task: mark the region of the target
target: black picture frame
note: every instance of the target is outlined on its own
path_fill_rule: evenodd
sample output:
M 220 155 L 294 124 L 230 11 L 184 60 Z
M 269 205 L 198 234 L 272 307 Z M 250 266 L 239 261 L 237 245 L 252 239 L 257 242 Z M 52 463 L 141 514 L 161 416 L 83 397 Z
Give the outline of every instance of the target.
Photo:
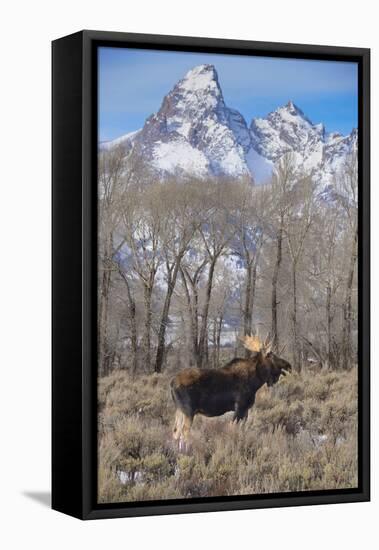
M 53 215 L 52 368 L 52 508 L 81 519 L 89 519 L 290 506 L 366 501 L 370 499 L 370 165 L 370 49 L 167 36 L 91 31 L 82 31 L 52 42 L 52 89 L 53 103 L 52 144 Z M 359 121 L 358 128 L 359 150 L 359 266 L 358 271 L 359 301 L 359 367 L 359 483 L 357 489 L 347 489 L 184 500 L 99 505 L 96 501 L 97 454 L 96 449 L 96 384 L 97 380 L 96 345 L 97 189 L 97 72 L 96 49 L 102 45 L 154 49 L 326 60 L 358 62 L 359 88 Z

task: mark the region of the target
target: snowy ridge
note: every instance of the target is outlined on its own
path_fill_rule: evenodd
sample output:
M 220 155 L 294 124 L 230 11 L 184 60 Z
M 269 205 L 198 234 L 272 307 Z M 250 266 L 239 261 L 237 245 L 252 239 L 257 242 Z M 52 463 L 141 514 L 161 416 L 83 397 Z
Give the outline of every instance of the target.
M 140 130 L 133 131 L 123 135 L 113 140 L 109 141 L 101 142 L 100 147 L 102 149 L 110 150 L 111 149 L 115 147 L 123 144 L 132 146 L 133 143 L 136 138 L 140 132 L 142 130 L 138 129 Z
M 271 176 L 275 165 L 285 153 L 292 153 L 298 168 L 311 172 L 315 180 L 325 185 L 329 185 L 349 154 L 357 148 L 357 130 L 346 136 L 335 133 L 327 134 L 323 124 L 313 124 L 298 106 L 291 101 L 262 118 L 253 118 L 249 128 L 242 114 L 225 104 L 216 69 L 213 65 L 200 65 L 190 70 L 163 99 L 162 104 L 158 112 L 147 119 L 142 129 L 124 135 L 113 141 L 101 144 L 102 148 L 108 149 L 123 143 L 138 154 L 163 178 L 171 174 L 200 177 L 221 176 L 236 178 L 246 176 L 256 183 L 265 183 Z
M 312 173 L 316 181 L 326 185 L 331 183 L 335 173 L 341 168 L 348 155 L 357 149 L 357 132 L 355 128 L 347 137 L 337 133 L 326 133 L 323 123 L 314 124 L 304 115 L 303 111 L 290 100 L 286 105 L 275 110 L 264 118 L 258 118 L 253 120 L 250 126 L 254 147 L 264 158 L 277 162 L 285 153 L 292 153 L 298 167 Z
M 285 106 L 279 108 L 271 113 L 265 118 L 257 118 L 252 121 L 250 129 L 255 149 L 263 156 L 273 161 L 277 161 L 282 155 L 288 152 L 297 152 L 302 154 L 306 158 L 313 153 L 318 154 L 320 161 L 322 152 L 320 147 L 323 142 L 325 131 L 322 124 L 317 125 L 313 125 L 300 109 L 290 100 Z

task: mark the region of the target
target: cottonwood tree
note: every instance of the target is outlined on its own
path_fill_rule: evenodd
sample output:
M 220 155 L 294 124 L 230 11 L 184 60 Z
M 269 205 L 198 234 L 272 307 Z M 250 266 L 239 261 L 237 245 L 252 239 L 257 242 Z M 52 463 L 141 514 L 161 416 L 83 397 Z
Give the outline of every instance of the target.
M 236 230 L 232 244 L 232 252 L 241 260 L 245 273 L 244 298 L 242 303 L 243 329 L 243 335 L 251 335 L 253 328 L 253 312 L 258 270 L 260 255 L 265 238 L 264 228 L 266 223 L 266 217 L 269 213 L 268 208 L 270 197 L 265 187 L 252 187 L 249 183 L 239 187 L 239 203 L 235 220 Z M 249 354 L 248 350 L 244 350 L 247 356 Z
M 332 189 L 321 195 L 314 188 L 311 178 L 295 171 L 293 157 L 286 155 L 277 166 L 271 184 L 255 186 L 245 181 L 172 179 L 159 182 L 137 165 L 137 157 L 122 149 L 100 153 L 99 162 L 99 354 L 100 375 L 108 374 L 112 368 L 128 368 L 133 375 L 140 371 L 161 372 L 170 361 L 202 367 L 207 364 L 219 367 L 224 332 L 234 330 L 236 335 L 253 333 L 259 327 L 265 332 L 270 330 L 276 348 L 287 341 L 291 343 L 294 368 L 301 369 L 300 347 L 302 342 L 322 364 L 335 369 L 339 364 L 349 366 L 354 358 L 354 324 L 356 312 L 357 204 L 356 160 L 352 158 L 341 170 Z M 232 354 L 232 348 L 225 348 L 225 355 Z
M 286 237 L 291 264 L 292 302 L 292 336 L 293 358 L 294 367 L 297 371 L 301 370 L 298 328 L 298 268 L 305 248 L 306 240 L 314 218 L 314 185 L 310 176 L 305 175 L 298 179 L 290 194 L 291 200 L 286 222 L 283 227 L 283 231 Z
M 358 165 L 357 154 L 355 153 L 348 157 L 337 177 L 337 187 L 339 191 L 339 199 L 346 215 L 346 236 L 348 256 L 345 288 L 344 315 L 343 340 L 343 357 L 344 367 L 347 369 L 353 359 L 352 346 L 353 296 L 353 288 L 358 252 Z
M 125 175 L 128 157 L 127 150 L 121 145 L 111 150 L 100 150 L 98 158 L 98 170 L 99 208 L 98 214 L 99 224 L 99 261 L 98 265 L 99 273 L 98 328 L 99 355 L 98 359 L 100 368 L 103 374 L 107 373 L 110 367 L 112 354 L 108 342 L 109 314 L 109 299 L 112 273 L 114 268 L 113 259 L 115 253 L 114 244 L 114 237 L 119 221 L 119 214 L 118 203 L 127 186 Z
M 163 252 L 160 245 L 162 219 L 160 205 L 157 201 L 154 186 L 145 188 L 142 194 L 140 190 L 128 193 L 121 206 L 121 219 L 119 229 L 119 237 L 122 244 L 119 253 L 120 259 L 119 264 L 125 275 L 124 280 L 125 284 L 131 272 L 138 280 L 142 289 L 144 309 L 144 324 L 142 340 L 142 346 L 144 353 L 144 368 L 149 372 L 151 368 L 152 308 L 153 291 L 158 270 L 163 261 Z
M 159 188 L 155 199 L 160 202 L 162 218 L 160 236 L 160 245 L 163 255 L 163 264 L 165 271 L 165 277 L 166 291 L 159 323 L 157 351 L 154 370 L 161 373 L 165 350 L 165 340 L 171 302 L 183 258 L 189 248 L 192 239 L 199 226 L 199 222 L 197 218 L 198 189 L 197 185 L 171 183 Z
M 212 293 L 212 299 L 209 316 L 211 321 L 210 324 L 210 339 L 212 343 L 212 358 L 210 362 L 214 368 L 220 367 L 220 359 L 221 341 L 224 323 L 227 313 L 229 322 L 232 308 L 234 279 L 235 275 L 226 262 L 219 262 L 216 271 Z
M 210 260 L 207 254 L 205 254 L 202 246 L 202 241 L 199 235 L 192 240 L 190 250 L 183 259 L 180 269 L 181 279 L 185 301 L 188 313 L 191 348 L 191 354 L 190 361 L 191 365 L 196 365 L 200 362 L 199 357 L 199 326 L 200 310 L 201 306 L 200 299 L 201 282 L 204 280 L 206 271 Z
M 122 262 L 115 260 L 115 265 L 116 263 L 118 273 L 125 286 L 127 302 L 127 310 L 128 314 L 127 319 L 127 324 L 129 328 L 130 341 L 131 345 L 131 351 L 130 368 L 132 376 L 136 375 L 138 367 L 138 344 L 137 321 L 137 308 L 134 290 L 133 291 L 132 282 L 128 277 L 123 267 Z
M 269 223 L 271 237 L 275 245 L 275 256 L 271 282 L 271 332 L 274 349 L 278 349 L 279 342 L 278 325 L 278 279 L 283 257 L 283 246 L 284 230 L 291 205 L 291 192 L 295 183 L 295 163 L 293 155 L 287 152 L 276 165 L 270 186 L 271 194 L 271 207 Z
M 304 251 L 303 281 L 305 309 L 308 322 L 302 325 L 305 333 L 302 337 L 307 346 L 323 367 L 328 368 L 334 368 L 338 366 L 341 349 L 337 349 L 340 329 L 338 312 L 341 306 L 340 294 L 344 278 L 343 259 L 343 243 L 341 239 L 341 234 L 343 221 L 339 205 L 334 201 L 330 204 L 322 198 L 316 202 L 314 222 L 309 235 L 308 244 Z M 310 341 L 309 335 L 315 335 L 319 337 L 312 337 L 313 342 Z
M 201 321 L 199 334 L 198 353 L 198 365 L 201 369 L 208 355 L 208 316 L 212 292 L 212 288 L 216 265 L 220 257 L 225 253 L 235 234 L 236 228 L 234 223 L 235 209 L 238 205 L 235 201 L 235 196 L 230 192 L 231 190 L 229 182 L 221 182 L 216 185 L 211 183 L 212 188 L 210 188 L 211 193 L 207 198 L 205 217 L 200 226 L 199 230 L 209 261 L 207 268 L 207 277 L 205 289 L 205 294 L 203 307 L 201 313 Z

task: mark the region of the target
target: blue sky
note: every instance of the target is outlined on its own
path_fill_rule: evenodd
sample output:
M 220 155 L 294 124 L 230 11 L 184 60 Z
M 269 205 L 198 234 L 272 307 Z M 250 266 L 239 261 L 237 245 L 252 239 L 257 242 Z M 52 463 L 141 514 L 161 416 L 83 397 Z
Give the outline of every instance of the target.
M 180 52 L 100 47 L 99 52 L 99 140 L 106 141 L 140 128 L 149 115 L 159 110 L 163 98 L 182 77 L 194 66 L 206 63 L 213 64 L 216 68 L 226 104 L 240 111 L 249 125 L 253 117 L 264 116 L 291 99 L 315 123 L 324 122 L 327 131 L 338 131 L 344 134 L 349 133 L 357 124 L 358 97 L 357 84 L 357 63 L 299 60 L 278 58 L 237 56 Z

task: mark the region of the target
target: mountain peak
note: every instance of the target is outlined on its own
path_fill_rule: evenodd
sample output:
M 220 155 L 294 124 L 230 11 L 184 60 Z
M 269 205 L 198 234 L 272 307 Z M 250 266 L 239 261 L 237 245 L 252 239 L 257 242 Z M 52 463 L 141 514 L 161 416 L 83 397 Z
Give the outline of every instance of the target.
M 217 76 L 217 72 L 214 65 L 210 64 L 202 64 L 197 66 L 196 66 L 189 70 L 186 75 L 185 78 L 189 76 L 187 75 L 192 75 L 196 76 L 200 74 L 210 73 Z
M 187 91 L 195 91 L 214 92 L 217 91 L 221 96 L 221 90 L 219 84 L 217 71 L 213 65 L 208 64 L 204 64 L 195 67 L 189 71 L 179 83 L 179 87 Z
M 209 78 L 218 80 L 218 74 L 214 65 L 210 64 L 203 64 L 194 67 L 187 72 L 183 79 L 184 80 L 193 78 L 197 78 L 200 75 L 207 75 L 210 77 Z
M 297 116 L 295 115 L 299 115 L 305 118 L 304 112 L 291 100 L 289 100 L 284 106 L 279 108 L 278 111 L 286 111 L 292 115 Z
M 167 174 L 194 174 L 199 177 L 211 176 L 250 177 L 257 182 L 266 181 L 271 175 L 274 165 L 286 152 L 292 152 L 303 169 L 317 172 L 317 178 L 328 181 L 333 170 L 338 168 L 340 160 L 356 147 L 357 137 L 353 132 L 348 136 L 326 134 L 324 124 L 313 124 L 292 100 L 270 112 L 266 117 L 253 119 L 249 129 L 241 113 L 225 105 L 215 66 L 210 64 L 201 64 L 188 71 L 163 99 L 160 109 L 149 117 L 141 130 L 114 141 L 124 143 L 163 177 Z
M 285 106 L 288 110 L 298 110 L 297 106 L 296 106 L 292 100 L 289 100 Z
M 244 176 L 251 177 L 245 156 L 251 147 L 250 133 L 245 120 L 239 112 L 229 108 L 225 105 L 215 66 L 208 64 L 202 64 L 191 69 L 171 90 L 164 98 L 159 111 L 148 118 L 139 136 L 136 150 L 139 146 L 145 159 L 149 158 L 153 166 L 161 173 L 171 173 L 182 172 L 195 174 L 199 176 L 210 175 Z

